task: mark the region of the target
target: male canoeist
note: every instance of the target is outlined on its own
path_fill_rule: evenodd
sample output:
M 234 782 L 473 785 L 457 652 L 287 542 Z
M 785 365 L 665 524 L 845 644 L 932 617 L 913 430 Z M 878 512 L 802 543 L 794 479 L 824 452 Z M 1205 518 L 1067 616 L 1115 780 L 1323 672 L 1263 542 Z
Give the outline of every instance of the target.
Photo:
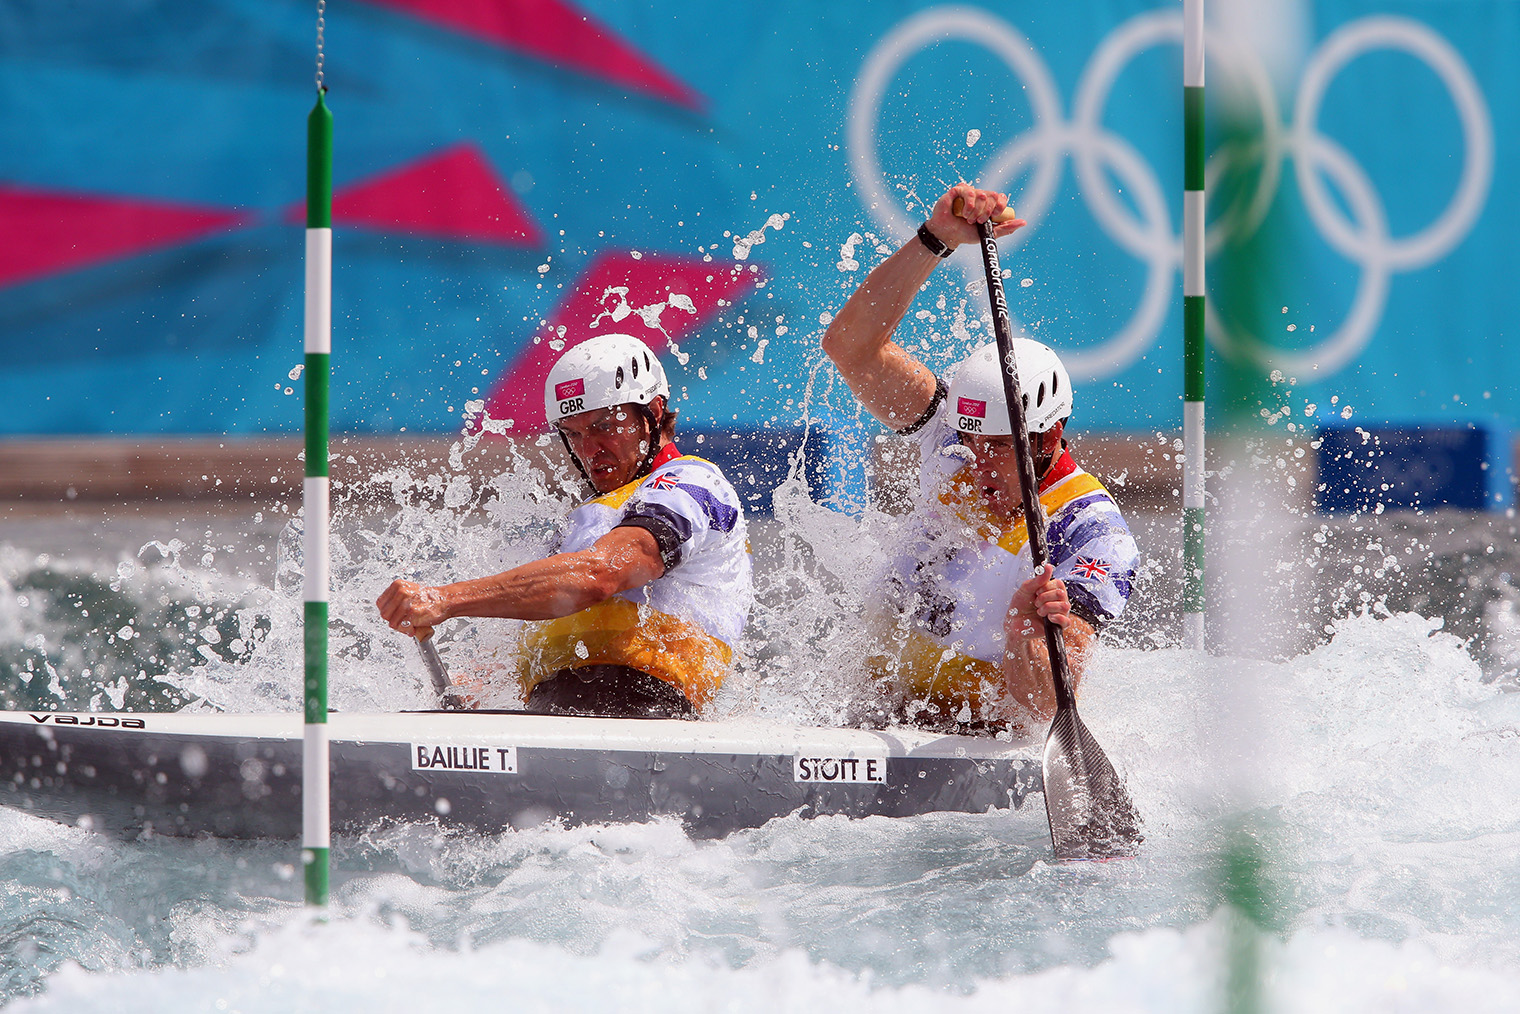
M 606 333 L 570 348 L 550 371 L 545 388 L 546 416 L 596 495 L 570 512 L 555 555 L 496 575 L 432 588 L 397 579 L 376 602 L 391 627 L 421 637 L 446 618 L 501 617 L 531 621 L 522 628 L 518 676 L 529 712 L 647 717 L 691 716 L 709 702 L 728 673 L 733 650 L 754 599 L 746 525 L 736 491 L 715 464 L 678 452 L 673 438 L 677 411 L 668 404 L 670 387 L 660 362 L 641 340 L 627 335 Z
M 954 368 L 949 385 L 891 338 L 936 265 L 961 244 L 979 242 L 977 224 L 995 219 L 1007 205 L 1002 195 L 959 184 L 941 197 L 916 236 L 873 270 L 831 322 L 823 339 L 824 349 L 856 396 L 875 417 L 900 434 L 915 436 L 921 449 L 920 506 L 909 523 L 911 533 L 888 576 L 891 629 L 868 666 L 894 688 L 901 715 L 924 724 L 972 729 L 1027 726 L 1032 716 L 1049 719 L 1056 708 L 1043 623 L 1062 626 L 1076 680 L 1103 623 L 1119 615 L 1127 602 L 1138 559 L 1138 549 L 1118 509 L 1102 485 L 1073 461 L 1063 436 L 1074 402 L 1068 373 L 1053 349 L 1023 337 L 1013 342 L 1051 554 L 1041 573 L 1034 573 L 1021 503 L 1021 487 L 996 345 L 982 346 Z M 1026 223 L 1016 219 L 995 226 L 995 235 L 1006 236 Z

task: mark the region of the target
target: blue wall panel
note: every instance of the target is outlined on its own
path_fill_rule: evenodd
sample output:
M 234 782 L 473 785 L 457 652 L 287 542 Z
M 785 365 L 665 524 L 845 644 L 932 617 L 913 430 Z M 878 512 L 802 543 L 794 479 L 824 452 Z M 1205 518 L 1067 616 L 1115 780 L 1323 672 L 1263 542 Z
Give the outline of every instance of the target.
M 327 9 L 327 78 L 337 125 L 338 192 L 462 144 L 473 145 L 544 239 L 525 245 L 338 222 L 334 299 L 334 428 L 378 432 L 454 431 L 468 403 L 509 379 L 513 363 L 598 254 L 632 251 L 762 268 L 760 285 L 702 317 L 674 368 L 686 426 L 793 426 L 805 401 L 815 420 L 850 429 L 859 413 L 817 366 L 820 324 L 947 184 L 966 178 L 1008 187 L 1031 224 L 1005 252 L 1016 316 L 1029 330 L 1067 353 L 1082 383 L 1078 421 L 1088 429 L 1153 430 L 1180 425 L 1180 4 L 1117 0 L 1057 4 L 785 3 L 715 7 L 690 0 L 500 5 L 510 15 L 553 8 L 577 17 L 643 63 L 631 77 L 434 17 L 479 5 L 356 1 Z M 89 0 L 68 4 L 7 3 L 0 28 L 0 233 L 38 269 L 0 268 L 0 434 L 276 433 L 300 429 L 299 396 L 283 394 L 300 356 L 301 228 L 287 217 L 303 195 L 304 116 L 311 103 L 315 5 L 284 0 Z M 1261 198 L 1278 252 L 1256 324 L 1221 316 L 1211 335 L 1213 368 L 1235 361 L 1296 380 L 1297 413 L 1405 422 L 1517 420 L 1520 299 L 1510 277 L 1520 210 L 1515 194 L 1520 92 L 1520 5 L 1500 0 L 1283 3 L 1257 38 L 1283 142 L 1278 187 Z M 49 269 L 37 195 L 229 211 L 237 225 Z M 984 339 L 973 251 L 939 272 L 902 335 L 939 368 Z M 1209 72 L 1215 167 L 1225 167 L 1219 103 L 1232 74 L 1258 60 L 1217 42 Z M 738 261 L 733 238 L 761 229 L 773 214 L 788 217 Z M 663 73 L 694 97 L 684 102 L 647 84 Z M 1214 206 L 1215 236 L 1232 227 Z

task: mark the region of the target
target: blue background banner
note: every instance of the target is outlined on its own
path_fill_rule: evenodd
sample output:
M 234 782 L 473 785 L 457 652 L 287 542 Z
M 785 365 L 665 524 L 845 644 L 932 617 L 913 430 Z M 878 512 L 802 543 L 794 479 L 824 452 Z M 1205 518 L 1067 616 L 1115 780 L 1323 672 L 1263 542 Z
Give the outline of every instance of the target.
M 1027 330 L 1063 351 L 1080 381 L 1078 424 L 1090 430 L 1153 431 L 1181 425 L 1181 4 L 1085 0 L 1065 4 L 775 3 L 724 7 L 693 1 L 353 0 L 327 9 L 326 78 L 336 122 L 333 428 L 361 432 L 451 432 L 482 407 L 528 431 L 545 364 L 567 342 L 612 323 L 663 343 L 687 427 L 793 428 L 803 416 L 849 434 L 860 416 L 817 350 L 821 328 L 870 268 L 907 236 L 945 186 L 963 179 L 1007 189 L 1030 226 L 1003 248 L 1014 312 Z M 299 431 L 305 115 L 314 98 L 315 5 L 272 0 L 8 2 L 0 18 L 0 389 L 2 434 L 263 434 Z M 1514 181 L 1520 96 L 1520 5 L 1502 0 L 1258 4 L 1270 13 L 1243 36 L 1221 16 L 1209 40 L 1211 186 L 1266 152 L 1265 165 L 1209 208 L 1213 243 L 1271 225 L 1277 254 L 1255 314 L 1211 319 L 1211 369 L 1235 363 L 1294 382 L 1295 411 L 1327 419 L 1514 424 L 1520 407 L 1520 291 L 1510 279 L 1520 214 Z M 899 336 L 938 369 L 987 339 L 975 251 L 966 250 L 939 271 Z

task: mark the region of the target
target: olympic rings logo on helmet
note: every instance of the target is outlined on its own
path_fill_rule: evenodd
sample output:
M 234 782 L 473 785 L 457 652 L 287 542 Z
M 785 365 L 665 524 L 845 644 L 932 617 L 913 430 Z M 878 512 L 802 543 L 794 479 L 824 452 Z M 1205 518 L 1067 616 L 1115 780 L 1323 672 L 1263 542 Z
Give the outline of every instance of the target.
M 1218 349 L 1235 358 L 1245 356 L 1265 366 L 1331 375 L 1352 362 L 1370 340 L 1386 308 L 1392 274 L 1425 267 L 1444 257 L 1470 232 L 1486 200 L 1494 169 L 1493 124 L 1481 90 L 1460 53 L 1428 26 L 1406 17 L 1375 15 L 1352 21 L 1325 38 L 1311 55 L 1301 76 L 1291 122 L 1284 125 L 1267 72 L 1255 55 L 1209 29 L 1204 40 L 1212 62 L 1240 75 L 1261 113 L 1263 166 L 1254 192 L 1243 209 L 1230 209 L 1207 227 L 1207 256 L 1227 240 L 1259 229 L 1280 185 L 1284 160 L 1291 158 L 1309 217 L 1330 247 L 1362 269 L 1347 319 L 1313 347 L 1283 351 L 1231 328 L 1207 305 L 1206 330 Z M 1071 375 L 1093 380 L 1121 373 L 1158 339 L 1176 294 L 1175 274 L 1182 264 L 1181 239 L 1156 173 L 1133 145 L 1104 125 L 1102 115 L 1118 75 L 1139 54 L 1157 45 L 1181 45 L 1184 24 L 1180 13 L 1158 11 L 1137 15 L 1116 28 L 1097 46 L 1077 85 L 1070 122 L 1065 119 L 1053 76 L 1024 35 L 983 9 L 944 5 L 921 11 L 887 33 L 867 54 L 851 96 L 846 130 L 851 170 L 862 200 L 886 231 L 905 240 L 918 225 L 889 193 L 877 153 L 877 127 L 884 97 L 895 74 L 911 57 L 944 41 L 960 41 L 984 47 L 1005 63 L 1025 89 L 1035 123 L 1002 147 L 986 164 L 978 185 L 999 189 L 1033 163 L 1030 181 L 1015 203 L 1029 227 L 1009 238 L 1016 245 L 1027 240 L 1054 203 L 1069 154 L 1079 189 L 1104 233 L 1148 267 L 1146 286 L 1129 320 L 1094 347 L 1062 352 Z M 1318 130 L 1319 109 L 1331 83 L 1353 58 L 1380 50 L 1402 51 L 1426 63 L 1442 82 L 1458 113 L 1463 135 L 1463 168 L 1448 205 L 1430 224 L 1409 236 L 1392 236 L 1383 202 L 1364 170 L 1344 147 Z M 1226 145 L 1210 156 L 1205 181 L 1210 188 L 1237 155 Z M 1109 172 L 1124 187 L 1139 213 L 1133 215 L 1109 183 Z M 1351 218 L 1340 210 L 1323 181 L 1327 177 L 1344 196 Z

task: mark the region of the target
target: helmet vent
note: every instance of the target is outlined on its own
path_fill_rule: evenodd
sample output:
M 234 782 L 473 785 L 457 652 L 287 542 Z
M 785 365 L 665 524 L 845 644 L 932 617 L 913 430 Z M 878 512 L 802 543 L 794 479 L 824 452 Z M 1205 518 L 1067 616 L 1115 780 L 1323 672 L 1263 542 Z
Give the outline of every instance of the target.
M 1054 397 L 1057 393 L 1059 382 L 1059 374 L 1053 371 L 1051 378 L 1051 396 Z
M 623 368 L 619 365 L 614 380 L 614 388 L 621 388 L 624 384 L 625 380 L 625 376 Z
M 652 372 L 653 368 L 648 352 L 644 352 L 644 361 L 645 369 Z
M 1038 389 L 1036 399 L 1036 407 L 1042 406 L 1046 395 L 1046 386 L 1044 381 L 1042 381 Z
M 639 371 L 639 365 L 637 357 L 632 359 L 631 364 L 632 378 L 637 379 Z

